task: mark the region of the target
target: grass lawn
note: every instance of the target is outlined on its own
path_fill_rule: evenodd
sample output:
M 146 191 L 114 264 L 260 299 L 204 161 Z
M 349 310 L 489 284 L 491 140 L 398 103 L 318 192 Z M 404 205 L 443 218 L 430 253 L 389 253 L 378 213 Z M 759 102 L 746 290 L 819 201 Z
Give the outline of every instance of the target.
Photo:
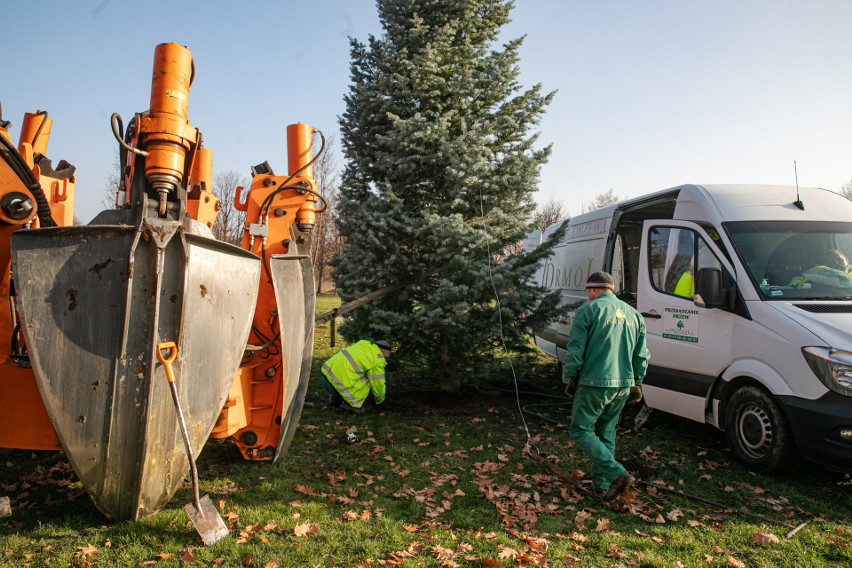
M 638 434 L 628 429 L 634 410 L 627 411 L 619 439 L 619 456 L 644 479 L 726 505 L 722 509 L 643 485 L 621 502 L 607 506 L 575 490 L 524 453 L 528 441 L 578 478 L 588 463 L 569 441 L 567 430 L 568 407 L 563 405 L 553 363 L 543 359 L 535 368 L 518 369 L 519 403 L 508 371 L 486 388 L 448 394 L 390 373 L 387 405 L 358 416 L 328 406 L 318 381 L 312 381 L 298 431 L 287 456 L 274 465 L 243 462 L 229 443 L 209 443 L 199 459 L 203 493 L 209 493 L 232 529 L 231 537 L 205 549 L 183 510 L 192 493 L 188 482 L 163 511 L 139 522 L 109 522 L 93 507 L 61 453 L 14 451 L 0 456 L 0 495 L 10 497 L 14 515 L 0 520 L 0 566 L 177 566 L 189 563 L 205 566 L 308 567 L 449 566 L 852 566 L 852 487 L 841 477 L 809 464 L 791 475 L 772 477 L 749 473 L 733 460 L 720 431 L 681 419 L 655 414 Z M 317 330 L 313 377 L 323 361 L 343 344 L 329 349 L 328 323 Z M 340 302 L 334 297 L 319 297 L 316 313 L 324 313 Z M 790 539 L 784 535 L 803 520 L 812 522 Z M 339 438 L 350 431 L 359 441 L 346 445 Z M 734 509 L 765 517 L 745 516 Z

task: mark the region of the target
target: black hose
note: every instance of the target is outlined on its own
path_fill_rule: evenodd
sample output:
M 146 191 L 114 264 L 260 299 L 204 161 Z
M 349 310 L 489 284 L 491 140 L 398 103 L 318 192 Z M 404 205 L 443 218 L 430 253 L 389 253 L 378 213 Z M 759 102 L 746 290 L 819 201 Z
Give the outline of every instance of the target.
M 321 147 L 311 160 L 288 177 L 280 186 L 266 197 L 259 208 L 259 221 L 261 222 L 268 213 L 268 209 L 271 205 L 272 201 L 276 195 L 282 191 L 289 189 L 294 189 L 308 192 L 320 198 L 326 206 L 322 209 L 316 211 L 321 213 L 327 210 L 328 205 L 324 198 L 317 192 L 305 187 L 297 186 L 289 186 L 288 183 L 304 170 L 313 165 L 320 156 L 325 152 L 326 142 L 323 132 L 319 130 L 314 130 L 321 136 Z M 267 265 L 265 251 L 265 243 L 261 239 L 261 250 L 262 264 L 269 283 L 273 283 L 269 267 Z
M 288 186 L 289 182 L 297 176 L 303 171 L 314 164 L 317 160 L 325 151 L 326 141 L 323 132 L 316 129 L 321 138 L 321 146 L 319 150 L 308 163 L 304 165 L 291 175 L 274 191 L 267 196 L 262 203 L 260 209 L 260 217 L 263 218 L 266 210 L 267 212 L 273 198 L 279 193 L 287 189 L 295 189 L 307 191 L 319 197 L 326 203 L 326 207 L 318 212 L 326 211 L 327 205 L 326 201 L 316 192 L 303 187 L 293 186 Z
M 41 133 L 44 126 L 48 118 L 48 111 L 37 111 L 35 115 L 41 115 L 44 117 L 41 122 L 31 142 L 31 146 L 35 147 L 37 139 Z
M 49 204 L 43 190 L 35 177 L 35 176 L 17 150 L 4 136 L 0 136 L 0 153 L 27 188 L 32 194 L 36 202 L 37 208 L 37 215 L 41 227 L 53 227 L 57 226 L 56 222 L 53 220 Z
M 131 146 L 124 141 L 121 131 L 123 127 L 121 116 L 117 113 L 113 113 L 110 120 L 113 133 L 120 146 L 130 152 L 142 156 L 148 156 L 147 152 Z

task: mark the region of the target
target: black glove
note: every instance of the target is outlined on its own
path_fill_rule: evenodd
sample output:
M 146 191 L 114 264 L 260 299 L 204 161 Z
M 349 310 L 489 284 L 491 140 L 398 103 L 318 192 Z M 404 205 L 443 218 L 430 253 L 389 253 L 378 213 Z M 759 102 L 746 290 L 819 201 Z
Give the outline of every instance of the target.
M 640 403 L 643 399 L 643 394 L 640 385 L 630 387 L 630 393 L 628 399 L 628 404 L 633 405 Z
M 566 397 L 570 398 L 574 398 L 577 388 L 578 384 L 576 380 L 566 384 L 564 389 L 564 393 Z

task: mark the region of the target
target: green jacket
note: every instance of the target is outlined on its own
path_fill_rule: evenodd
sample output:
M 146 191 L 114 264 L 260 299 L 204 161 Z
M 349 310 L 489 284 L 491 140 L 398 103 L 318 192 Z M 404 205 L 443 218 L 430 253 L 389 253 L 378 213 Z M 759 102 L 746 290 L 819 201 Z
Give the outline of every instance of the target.
M 569 384 L 579 377 L 579 384 L 602 387 L 628 387 L 641 384 L 645 376 L 650 355 L 646 347 L 645 324 L 641 315 L 628 304 L 616 298 L 613 293 L 604 293 L 594 300 L 584 304 L 577 309 L 571 330 L 563 367 L 563 382 Z
M 384 402 L 386 392 L 385 375 L 386 360 L 378 346 L 366 340 L 361 340 L 342 350 L 327 360 L 321 368 L 321 372 L 335 388 L 348 404 L 355 408 L 360 408 L 371 391 L 377 404 Z

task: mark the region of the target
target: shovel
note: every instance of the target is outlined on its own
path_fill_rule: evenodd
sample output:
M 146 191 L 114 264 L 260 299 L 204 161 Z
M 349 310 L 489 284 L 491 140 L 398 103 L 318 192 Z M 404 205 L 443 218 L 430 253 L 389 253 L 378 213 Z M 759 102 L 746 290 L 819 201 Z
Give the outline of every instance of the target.
M 184 507 L 205 546 L 210 546 L 229 535 L 229 530 L 207 494 L 200 499 L 199 494 L 199 485 L 196 464 L 181 406 L 179 394 L 175 383 L 172 365 L 178 354 L 178 348 L 174 342 L 157 343 L 156 355 L 159 362 L 164 365 L 166 376 L 170 386 L 190 467 L 194 498 L 194 503 L 189 503 Z M 168 356 L 163 355 L 163 350 L 168 350 Z

